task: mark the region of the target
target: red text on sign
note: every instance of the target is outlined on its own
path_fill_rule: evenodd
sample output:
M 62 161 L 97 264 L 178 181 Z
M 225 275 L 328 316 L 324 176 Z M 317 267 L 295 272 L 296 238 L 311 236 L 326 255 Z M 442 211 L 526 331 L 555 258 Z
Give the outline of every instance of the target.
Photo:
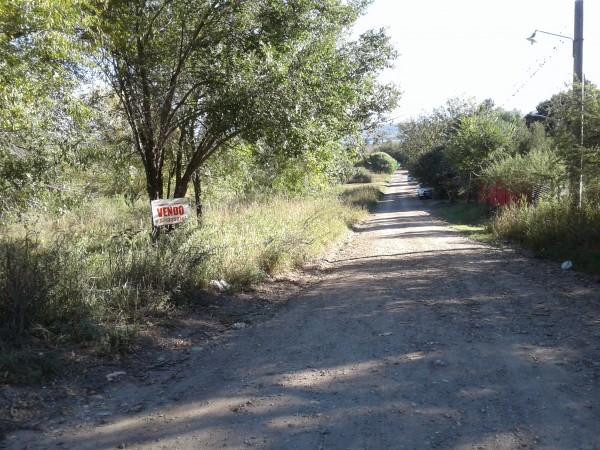
M 183 215 L 184 213 L 184 207 L 182 206 L 175 206 L 173 207 L 166 207 L 158 208 L 157 210 L 158 216 L 159 218 L 179 215 Z

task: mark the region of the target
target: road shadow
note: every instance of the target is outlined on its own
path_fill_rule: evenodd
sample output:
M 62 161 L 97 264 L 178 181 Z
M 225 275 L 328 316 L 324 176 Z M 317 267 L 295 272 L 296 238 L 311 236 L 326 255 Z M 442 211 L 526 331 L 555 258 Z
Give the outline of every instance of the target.
M 372 248 L 374 252 L 343 251 L 328 261 L 330 266 L 322 281 L 277 310 L 276 314 L 232 334 L 226 341 L 191 356 L 174 381 L 146 384 L 126 378 L 121 382 L 134 384 L 129 390 L 116 385 L 114 395 L 121 391 L 124 406 L 152 397 L 154 401 L 137 411 L 110 416 L 99 429 L 84 428 L 76 434 L 47 433 L 44 444 L 64 448 L 171 448 L 360 449 L 366 448 L 423 449 L 598 448 L 600 428 L 599 288 L 590 280 L 547 263 L 470 242 L 416 208 L 405 183 L 394 182 L 401 191 L 385 198 L 372 219 L 359 228 L 354 246 Z

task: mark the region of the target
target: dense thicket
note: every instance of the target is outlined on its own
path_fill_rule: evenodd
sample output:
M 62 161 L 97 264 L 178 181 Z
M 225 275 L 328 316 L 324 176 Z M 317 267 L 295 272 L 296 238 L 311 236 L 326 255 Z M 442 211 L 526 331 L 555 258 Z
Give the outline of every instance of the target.
M 515 113 L 496 108 L 490 101 L 477 105 L 469 101 L 451 100 L 446 107 L 437 109 L 434 113 L 399 125 L 400 150 L 406 167 L 423 182 L 434 185 L 453 199 L 459 194 L 472 195 L 477 191 L 482 192 L 500 182 L 518 194 L 532 195 L 533 191 L 555 199 L 568 197 L 577 205 L 581 193 L 583 203 L 596 204 L 600 197 L 599 184 L 599 158 L 600 94 L 594 84 L 588 83 L 585 90 L 583 109 L 583 142 L 580 138 L 582 107 L 579 87 L 558 94 L 538 106 L 538 112 L 524 118 Z

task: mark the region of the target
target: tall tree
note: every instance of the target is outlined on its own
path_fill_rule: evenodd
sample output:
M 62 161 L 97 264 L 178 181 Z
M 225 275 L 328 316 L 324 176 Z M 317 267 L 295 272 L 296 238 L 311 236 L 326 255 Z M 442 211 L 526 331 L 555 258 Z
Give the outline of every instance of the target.
M 396 55 L 383 31 L 366 33 L 356 42 L 345 41 L 349 28 L 370 2 L 363 0 L 345 2 L 341 0 L 237 1 L 207 0 L 109 0 L 101 11 L 104 55 L 100 62 L 108 79 L 119 96 L 133 134 L 135 146 L 145 168 L 148 195 L 151 200 L 164 197 L 165 163 L 174 163 L 175 183 L 174 196 L 184 196 L 194 174 L 210 156 L 239 137 L 251 141 L 264 141 L 280 151 L 292 154 L 354 132 L 390 108 L 398 97 L 393 86 L 380 86 L 375 80 L 376 73 L 390 64 Z
M 446 156 L 449 141 L 456 132 L 463 117 L 467 117 L 476 113 L 478 106 L 473 99 L 452 98 L 447 101 L 445 105 L 438 107 L 429 115 L 424 115 L 416 119 L 399 124 L 399 134 L 401 151 L 403 156 L 404 166 L 421 181 L 443 189 L 447 192 L 449 198 L 453 199 L 457 190 L 456 171 L 449 162 Z
M 501 111 L 490 111 L 486 109 L 471 116 L 462 118 L 456 131 L 449 140 L 447 156 L 455 170 L 463 179 L 469 196 L 476 182 L 480 177 L 484 168 L 491 164 L 494 158 L 515 153 L 516 147 L 515 139 L 517 127 L 511 116 L 506 117 Z
M 575 88 L 555 95 L 550 100 L 538 105 L 538 111 L 542 105 L 545 109 L 545 120 L 549 134 L 557 141 L 559 154 L 566 167 L 570 184 L 569 190 L 573 199 L 573 204 L 577 204 L 579 199 L 580 181 L 582 185 L 581 200 L 597 202 L 600 191 L 600 130 L 600 90 L 592 83 L 586 82 L 584 91 L 583 104 L 579 94 L 581 87 L 576 85 Z M 581 123 L 583 115 L 583 138 L 580 137 Z
M 86 41 L 82 39 L 80 31 L 89 25 L 89 15 L 85 12 L 86 2 L 79 0 L 65 0 L 60 2 L 44 0 L 5 0 L 0 3 L 0 191 L 2 195 L 0 210 L 7 208 L 6 200 L 12 206 L 19 204 L 41 186 L 37 183 L 51 183 L 52 168 L 61 155 L 61 146 L 66 140 L 65 130 L 77 113 L 74 107 L 77 103 L 70 94 L 83 71 L 78 70 L 82 55 L 87 46 Z

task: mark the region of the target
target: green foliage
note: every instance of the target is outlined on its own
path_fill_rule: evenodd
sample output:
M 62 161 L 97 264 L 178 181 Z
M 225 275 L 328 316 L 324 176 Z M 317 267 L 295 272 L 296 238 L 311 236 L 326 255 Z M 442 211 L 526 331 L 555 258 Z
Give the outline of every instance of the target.
M 87 46 L 84 40 L 80 39 L 80 31 L 88 25 L 90 16 L 84 11 L 88 2 L 75 0 L 55 1 L 31 0 L 6 0 L 0 3 L 0 168 L 0 198 L 0 215 L 5 215 L 9 211 L 19 211 L 38 202 L 36 194 L 49 188 L 54 188 L 54 177 L 61 173 L 61 165 L 70 137 L 70 128 L 79 118 L 79 102 L 72 94 L 83 73 L 80 69 Z
M 259 199 L 275 195 L 281 195 L 297 197 L 319 195 L 330 190 L 341 181 L 343 181 L 353 169 L 351 158 L 354 152 L 349 146 L 338 143 L 331 143 L 319 148 L 311 149 L 300 155 L 285 157 L 263 143 L 253 145 L 240 141 L 233 145 L 223 149 L 208 160 L 206 164 L 199 171 L 204 188 L 203 193 L 204 204 L 208 206 L 246 199 Z
M 549 134 L 556 141 L 558 154 L 567 171 L 567 177 L 570 184 L 569 188 L 572 198 L 578 197 L 580 176 L 583 176 L 584 192 L 583 201 L 589 204 L 597 204 L 600 197 L 600 136 L 600 90 L 590 82 L 585 84 L 583 100 L 581 94 L 582 85 L 578 84 L 569 90 L 555 95 L 550 100 L 543 103 L 538 107 L 546 117 L 545 123 Z M 582 113 L 583 107 L 583 141 L 580 140 Z
M 347 183 L 371 183 L 373 180 L 373 175 L 367 168 L 363 167 L 356 167 L 354 171 L 350 177 L 347 181 Z
M 384 194 L 380 186 L 376 184 L 368 184 L 370 185 L 352 186 L 348 186 L 343 189 L 340 195 L 340 198 L 343 203 L 354 207 L 366 210 L 371 210 L 378 202 Z
M 374 146 L 374 152 L 383 152 L 388 154 L 398 162 L 403 164 L 403 157 L 402 146 L 400 142 L 396 142 L 389 141 Z
M 514 153 L 513 137 L 515 133 L 515 127 L 513 123 L 502 120 L 497 114 L 484 113 L 462 118 L 456 132 L 450 139 L 448 143 L 447 156 L 455 170 L 466 179 L 474 179 L 479 177 L 483 170 L 490 163 L 491 158 Z
M 394 173 L 397 167 L 397 161 L 386 153 L 382 152 L 377 152 L 371 154 L 366 157 L 365 162 L 366 167 L 373 173 L 390 174 Z
M 457 173 L 445 156 L 450 137 L 455 133 L 461 118 L 475 114 L 478 108 L 472 99 L 460 99 L 456 98 L 450 100 L 443 106 L 434 110 L 432 114 L 408 121 L 399 124 L 399 135 L 403 160 L 403 167 L 419 179 L 432 184 L 436 187 L 444 187 L 452 193 L 455 189 L 453 179 Z
M 6 220 L 17 217 L 27 209 L 36 209 L 47 212 L 63 213 L 70 208 L 92 199 L 98 195 L 114 195 L 121 194 L 131 199 L 139 197 L 140 183 L 144 180 L 140 173 L 139 162 L 131 157 L 131 141 L 126 125 L 119 121 L 110 98 L 103 97 L 94 93 L 88 97 L 66 98 L 59 101 L 49 110 L 39 111 L 32 109 L 32 113 L 54 115 L 36 125 L 35 129 L 23 134 L 17 132 L 0 152 L 0 190 L 2 194 L 0 204 L 0 215 Z
M 517 241 L 534 250 L 537 255 L 561 261 L 568 260 L 573 261 L 575 269 L 600 274 L 600 254 L 598 250 L 600 246 L 600 212 L 596 207 L 573 208 L 569 200 L 555 201 L 543 201 L 536 207 L 529 206 L 524 203 L 520 205 L 512 205 L 502 210 L 492 223 L 492 230 L 500 237 Z
M 72 70 L 80 60 L 85 47 L 84 42 L 78 38 L 78 31 L 89 24 L 89 16 L 85 13 L 86 1 L 66 0 L 60 2 L 40 0 L 4 0 L 0 5 L 0 128 L 3 132 L 14 133 L 25 127 L 31 119 L 30 108 L 69 85 L 77 72 Z
M 107 57 L 100 62 L 119 97 L 132 131 L 134 145 L 145 169 L 148 195 L 151 199 L 163 197 L 166 172 L 174 176 L 174 197 L 185 196 L 191 178 L 212 156 L 239 138 L 268 147 L 278 156 L 293 157 L 305 156 L 294 165 L 287 165 L 279 174 L 284 178 L 283 184 L 295 190 L 306 182 L 302 178 L 303 168 L 313 169 L 315 159 L 320 160 L 323 149 L 332 150 L 332 144 L 369 126 L 395 103 L 397 95 L 393 86 L 382 86 L 374 81 L 376 73 L 390 65 L 396 54 L 384 32 L 366 32 L 355 43 L 346 40 L 348 30 L 366 6 L 366 2 L 299 0 L 291 2 L 224 2 L 216 3 L 182 0 L 159 2 L 150 6 L 142 1 L 111 0 L 99 11 L 101 30 L 97 37 Z
M 511 191 L 517 193 L 532 193 L 534 186 L 543 186 L 548 197 L 557 199 L 565 187 L 566 172 L 565 167 L 556 151 L 557 150 L 543 148 L 535 149 L 524 155 L 517 154 L 502 157 L 484 169 L 481 179 L 486 186 L 492 186 L 499 181 Z

